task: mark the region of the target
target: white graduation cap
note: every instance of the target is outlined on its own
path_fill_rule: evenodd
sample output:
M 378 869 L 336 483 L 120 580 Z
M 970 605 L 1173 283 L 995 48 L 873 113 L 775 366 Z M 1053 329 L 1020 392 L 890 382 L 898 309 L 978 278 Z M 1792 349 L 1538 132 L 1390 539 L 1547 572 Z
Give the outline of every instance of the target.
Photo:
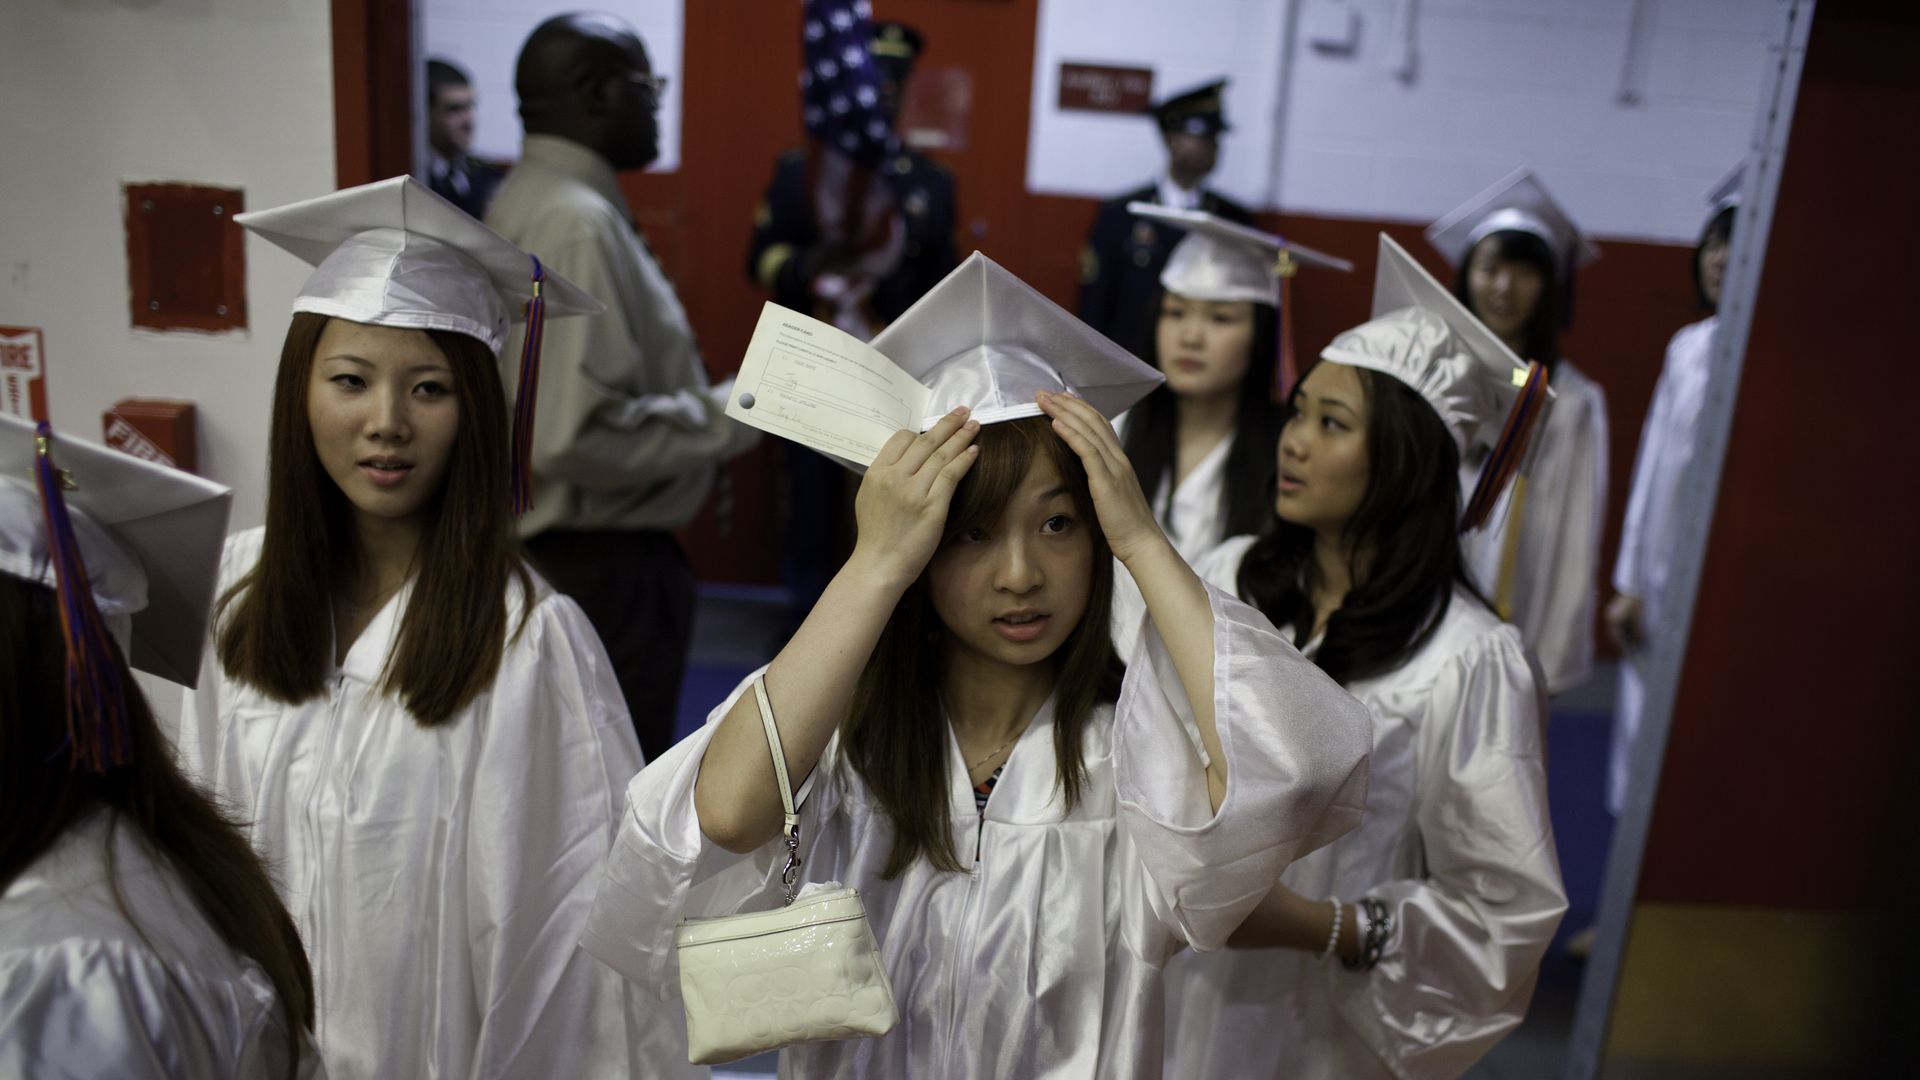
M 1412 388 L 1431 405 L 1449 430 L 1461 455 L 1483 429 L 1493 434 L 1493 449 L 1468 506 L 1467 526 L 1479 525 L 1504 483 L 1522 464 L 1532 433 L 1544 420 L 1552 398 L 1544 383 L 1544 367 L 1524 363 L 1502 341 L 1385 233 L 1381 233 L 1371 321 L 1339 334 L 1321 354 L 1321 359 L 1382 372 Z
M 966 405 L 981 424 L 1041 415 L 1034 395 L 1040 390 L 1073 393 L 1110 418 L 1126 410 L 1163 381 L 1164 376 L 976 250 L 872 341 L 871 346 L 932 392 L 922 430 L 956 407 Z
M 1742 193 L 1749 159 L 1743 157 L 1731 167 L 1702 194 L 1715 216 L 1726 208 L 1740 206 L 1742 199 Z
M 230 509 L 230 488 L 80 440 L 54 436 L 49 428 L 0 414 L 0 573 L 59 592 L 68 644 L 70 710 L 90 711 L 74 704 L 73 673 L 92 684 L 79 692 L 104 711 L 125 710 L 114 695 L 126 693 L 99 652 L 111 648 L 106 634 L 114 628 L 131 666 L 191 687 L 197 680 Z M 75 759 L 113 764 L 125 759 L 110 753 L 93 756 L 100 730 L 75 727 Z M 69 566 L 85 580 L 63 580 Z M 44 500 L 40 479 L 49 480 Z
M 234 221 L 316 267 L 294 301 L 292 309 L 370 325 L 453 331 L 481 340 L 498 358 L 512 322 L 529 321 L 520 363 L 510 447 L 513 513 L 518 516 L 531 507 L 531 447 L 544 317 L 600 313 L 604 305 L 462 210 L 409 177 L 401 176 L 274 208 L 237 215 Z
M 454 331 L 475 337 L 499 355 L 512 322 L 520 321 L 534 292 L 536 259 L 410 177 L 402 176 L 236 217 L 234 221 L 315 267 L 291 308 L 370 325 Z M 599 313 L 604 305 L 559 275 L 543 270 L 541 293 L 548 316 Z
M 1454 267 L 1459 267 L 1482 239 L 1496 232 L 1512 230 L 1527 233 L 1542 239 L 1566 272 L 1589 264 L 1600 256 L 1599 247 L 1589 240 L 1531 170 L 1523 167 L 1434 222 L 1425 233 L 1430 244 Z
M 1187 230 L 1185 236 L 1173 247 L 1159 280 L 1165 290 L 1190 299 L 1215 302 L 1248 301 L 1277 307 L 1280 297 L 1279 276 L 1291 272 L 1288 262 L 1351 272 L 1352 263 L 1204 211 L 1180 209 L 1135 200 L 1126 207 L 1137 216 Z

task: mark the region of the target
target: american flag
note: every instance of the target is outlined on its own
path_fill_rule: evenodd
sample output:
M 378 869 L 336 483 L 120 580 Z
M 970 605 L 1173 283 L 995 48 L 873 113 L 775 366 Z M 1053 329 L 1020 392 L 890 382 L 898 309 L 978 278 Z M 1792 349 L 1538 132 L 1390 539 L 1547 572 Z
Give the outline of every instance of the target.
M 803 0 L 803 66 L 800 76 L 804 126 L 809 136 L 868 169 L 877 169 L 900 152 L 900 143 L 883 108 L 880 76 L 868 48 L 872 37 L 872 12 L 869 0 Z

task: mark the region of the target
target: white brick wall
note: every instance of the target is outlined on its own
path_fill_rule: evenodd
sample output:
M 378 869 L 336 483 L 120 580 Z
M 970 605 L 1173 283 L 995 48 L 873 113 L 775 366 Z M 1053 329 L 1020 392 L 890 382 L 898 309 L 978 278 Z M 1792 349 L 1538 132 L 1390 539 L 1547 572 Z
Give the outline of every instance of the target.
M 1414 79 L 1404 83 L 1392 69 L 1399 0 L 1347 0 L 1362 22 L 1357 49 L 1349 54 L 1321 54 L 1298 36 L 1283 94 L 1278 56 L 1290 5 L 1307 17 L 1342 0 L 1190 0 L 1174 6 L 1151 0 L 1043 0 L 1028 180 L 1035 191 L 1107 195 L 1151 174 L 1161 164 L 1157 139 L 1150 125 L 1052 110 L 1059 58 L 1154 66 L 1163 89 L 1198 80 L 1207 70 L 1235 76 L 1229 112 L 1239 129 L 1228 140 L 1217 186 L 1254 204 L 1326 216 L 1429 221 L 1523 163 L 1536 168 L 1584 226 L 1597 235 L 1689 243 L 1703 222 L 1700 192 L 1744 151 L 1779 9 L 1778 0 L 1647 0 L 1638 104 L 1618 101 L 1629 41 L 1632 0 L 1417 0 Z M 1283 134 L 1275 173 L 1275 130 Z

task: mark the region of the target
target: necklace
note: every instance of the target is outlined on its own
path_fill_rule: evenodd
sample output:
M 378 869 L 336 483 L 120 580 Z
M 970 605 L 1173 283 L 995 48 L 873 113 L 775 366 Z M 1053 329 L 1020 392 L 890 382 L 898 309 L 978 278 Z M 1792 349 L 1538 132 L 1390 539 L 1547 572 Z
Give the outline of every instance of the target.
M 971 763 L 968 767 L 968 773 L 970 774 L 1013 744 L 1025 731 L 1024 727 L 1012 734 L 1004 741 L 986 754 Z

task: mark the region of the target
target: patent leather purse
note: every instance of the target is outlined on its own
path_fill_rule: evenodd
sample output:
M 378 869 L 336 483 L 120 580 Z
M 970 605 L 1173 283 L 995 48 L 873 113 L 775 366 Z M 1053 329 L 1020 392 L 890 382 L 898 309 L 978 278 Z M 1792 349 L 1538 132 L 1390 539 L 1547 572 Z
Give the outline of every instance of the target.
M 897 1005 L 862 903 L 856 889 L 829 882 L 800 890 L 800 827 L 782 748 L 762 675 L 752 686 L 772 757 L 783 808 L 787 859 L 780 878 L 785 889 L 784 906 L 770 911 L 681 920 L 675 933 L 691 1063 L 716 1065 L 794 1044 L 881 1035 L 898 1023 Z

